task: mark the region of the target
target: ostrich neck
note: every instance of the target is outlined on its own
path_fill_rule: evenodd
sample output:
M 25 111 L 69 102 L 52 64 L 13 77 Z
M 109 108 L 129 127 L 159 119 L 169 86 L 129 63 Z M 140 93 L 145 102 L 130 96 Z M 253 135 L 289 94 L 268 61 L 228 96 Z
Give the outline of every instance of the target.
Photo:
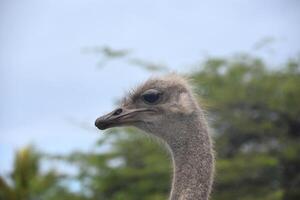
M 172 154 L 174 170 L 171 195 L 169 200 L 206 200 L 209 198 L 212 182 L 214 161 L 211 142 L 208 133 L 206 123 L 202 115 L 200 115 L 191 120 L 182 123 L 180 128 L 178 127 L 173 129 L 173 133 L 180 136 L 170 139 L 168 143 Z

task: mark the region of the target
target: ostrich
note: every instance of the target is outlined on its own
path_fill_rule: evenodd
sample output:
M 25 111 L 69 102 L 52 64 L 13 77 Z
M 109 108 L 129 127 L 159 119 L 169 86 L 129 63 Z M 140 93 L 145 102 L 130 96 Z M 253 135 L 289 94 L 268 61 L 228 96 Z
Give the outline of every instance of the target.
M 173 162 L 173 179 L 170 200 L 208 200 L 210 193 L 212 184 L 214 168 L 214 159 L 211 140 L 203 111 L 197 102 L 187 81 L 182 77 L 176 74 L 171 74 L 164 76 L 150 79 L 124 98 L 120 107 L 113 111 L 99 118 L 95 122 L 95 126 L 102 130 L 113 127 L 122 126 L 134 126 L 163 140 L 171 154 Z

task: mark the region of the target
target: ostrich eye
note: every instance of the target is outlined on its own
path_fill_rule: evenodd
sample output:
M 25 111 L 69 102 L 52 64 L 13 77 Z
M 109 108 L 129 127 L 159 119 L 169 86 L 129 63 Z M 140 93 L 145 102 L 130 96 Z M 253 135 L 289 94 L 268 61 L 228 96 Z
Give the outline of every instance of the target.
M 148 90 L 141 95 L 143 101 L 148 104 L 154 104 L 158 102 L 160 100 L 161 96 L 161 92 L 158 91 L 153 89 L 149 89 L 151 90 Z

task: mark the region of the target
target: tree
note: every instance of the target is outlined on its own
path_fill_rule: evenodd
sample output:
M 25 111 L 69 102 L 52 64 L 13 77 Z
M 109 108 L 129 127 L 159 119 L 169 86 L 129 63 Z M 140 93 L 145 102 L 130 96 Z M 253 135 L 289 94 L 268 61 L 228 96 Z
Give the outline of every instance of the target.
M 0 176 L 0 200 L 41 200 L 71 199 L 81 199 L 74 195 L 65 187 L 60 184 L 61 179 L 67 178 L 53 170 L 50 170 L 46 172 L 41 172 L 40 168 L 42 155 L 32 146 L 28 146 L 16 152 L 15 156 L 13 169 L 9 179 L 5 179 Z
M 77 152 L 67 157 L 67 161 L 79 166 L 80 172 L 75 178 L 82 184 L 90 199 L 117 200 L 129 199 L 134 200 L 140 200 L 141 198 L 147 200 L 165 200 L 169 191 L 170 180 L 170 176 L 169 172 L 171 171 L 170 161 L 165 150 L 155 143 L 152 142 L 150 138 L 145 138 L 141 133 L 137 133 L 136 129 L 127 128 L 125 129 L 115 129 L 108 131 L 104 137 L 98 141 L 98 145 L 109 144 L 109 151 L 101 153 L 92 152 L 84 153 Z
M 187 74 L 193 80 L 195 87 L 195 92 L 199 94 L 199 101 L 206 109 L 215 142 L 215 148 L 217 155 L 217 166 L 215 182 L 212 198 L 216 200 L 234 199 L 245 200 L 293 200 L 300 199 L 300 80 L 300 60 L 290 60 L 281 67 L 273 68 L 258 58 L 247 55 L 241 55 L 233 58 L 209 58 L 193 71 Z M 11 178 L 13 185 L 8 184 L 4 179 L 0 179 L 0 199 L 70 199 L 93 200 L 98 199 L 109 200 L 134 199 L 157 200 L 166 199 L 169 192 L 171 175 L 171 161 L 165 149 L 136 129 L 128 128 L 111 129 L 98 141 L 97 146 L 106 149 L 105 151 L 75 152 L 67 156 L 54 156 L 54 158 L 78 167 L 78 173 L 74 177 L 60 176 L 55 172 L 41 173 L 39 167 L 40 156 L 31 149 L 17 153 L 14 169 Z M 81 190 L 76 193 L 70 191 L 69 187 L 62 186 L 60 180 L 70 180 L 80 182 Z M 160 66 L 155 66 L 156 71 Z
M 299 143 L 300 135 L 300 72 L 299 61 L 291 61 L 279 70 L 270 70 L 262 60 L 246 56 L 242 56 L 234 59 L 210 59 L 205 62 L 202 70 L 193 74 L 197 90 L 210 111 L 211 123 L 215 130 L 216 150 L 218 154 L 217 161 L 216 189 L 214 193 L 214 199 L 300 199 L 300 159 L 299 155 L 300 151 Z
M 300 72 L 299 61 L 291 60 L 282 67 L 275 70 L 270 68 L 260 59 L 246 55 L 243 55 L 227 59 L 223 58 L 209 58 L 194 71 L 188 74 L 194 82 L 196 91 L 201 98 L 200 103 L 206 107 L 208 116 L 214 134 L 217 157 L 217 171 L 213 199 L 239 199 L 243 200 L 254 199 L 265 199 L 269 200 L 286 199 L 299 199 L 300 177 L 299 139 L 300 133 Z M 91 191 L 93 198 L 110 199 L 159 199 L 166 199 L 170 185 L 171 162 L 162 149 L 145 138 L 141 138 L 142 133 L 135 129 L 114 129 L 102 139 L 99 145 L 110 143 L 110 151 L 102 153 L 73 154 L 73 162 L 80 163 L 81 173 L 79 177 L 86 180 L 87 186 Z

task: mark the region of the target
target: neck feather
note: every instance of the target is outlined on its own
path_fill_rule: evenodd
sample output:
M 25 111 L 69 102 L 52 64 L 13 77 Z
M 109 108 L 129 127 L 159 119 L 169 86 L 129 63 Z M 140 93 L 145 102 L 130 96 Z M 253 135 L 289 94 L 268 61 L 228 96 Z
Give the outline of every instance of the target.
M 210 194 L 213 176 L 214 160 L 211 141 L 205 120 L 202 114 L 199 114 L 187 122 L 183 123 L 180 129 L 173 130 L 173 134 L 180 131 L 181 132 L 174 135 L 178 135 L 181 137 L 172 138 L 167 142 L 169 146 L 172 155 L 174 170 L 171 195 L 169 200 L 193 200 L 197 199 L 202 200 L 207 200 Z

